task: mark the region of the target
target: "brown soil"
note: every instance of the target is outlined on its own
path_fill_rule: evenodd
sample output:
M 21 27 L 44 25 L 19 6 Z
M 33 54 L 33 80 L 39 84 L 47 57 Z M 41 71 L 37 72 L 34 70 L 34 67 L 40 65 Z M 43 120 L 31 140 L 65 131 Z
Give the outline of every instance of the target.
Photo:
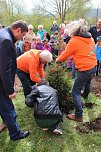
M 91 82 L 92 86 L 92 91 L 94 95 L 100 98 L 101 98 L 101 77 L 97 76 L 95 76 L 92 80 L 92 84 Z
M 20 81 L 18 77 L 17 78 L 17 74 L 15 77 L 15 85 L 14 86 L 16 94 L 17 93 L 21 91 L 22 91 L 22 86 Z
M 93 121 L 84 123 L 76 127 L 77 131 L 81 133 L 86 133 L 98 131 L 101 131 L 101 114 L 99 117 L 94 120 Z M 98 77 L 95 76 L 92 80 L 91 85 L 92 83 L 92 93 L 96 96 L 100 98 L 101 98 L 101 77 L 97 76 Z
M 76 127 L 77 131 L 81 133 L 87 133 L 92 132 L 101 131 L 101 116 L 100 116 L 94 120 L 93 121 L 84 123 Z

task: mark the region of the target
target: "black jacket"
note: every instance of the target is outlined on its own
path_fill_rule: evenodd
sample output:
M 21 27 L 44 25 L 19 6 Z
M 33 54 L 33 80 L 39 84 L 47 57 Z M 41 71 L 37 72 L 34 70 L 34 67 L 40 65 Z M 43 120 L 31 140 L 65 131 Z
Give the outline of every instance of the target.
M 13 93 L 14 93 L 14 81 L 15 77 L 16 65 L 16 52 L 14 42 L 15 44 L 16 40 L 13 34 L 10 29 L 11 28 L 3 28 L 5 29 L 0 29 L 0 95 L 5 95 L 3 96 L 7 95 L 7 96 Z
M 96 44 L 97 40 L 97 37 L 100 36 L 101 36 L 101 29 L 98 33 L 97 28 L 96 26 L 92 26 L 89 30 L 89 31 L 91 34 Z
M 51 29 L 49 30 L 52 32 L 58 31 L 59 29 L 58 25 L 52 25 Z
M 57 94 L 57 90 L 53 89 L 51 86 L 45 85 L 39 85 L 41 86 L 37 86 L 33 87 L 33 89 L 29 95 L 27 96 L 26 101 L 27 99 L 26 103 L 30 101 L 27 101 L 31 99 L 32 103 L 33 101 L 34 110 L 34 114 L 35 118 L 42 119 L 46 119 L 44 118 L 50 119 L 48 118 L 53 119 L 51 118 L 55 119 L 54 118 L 62 120 L 62 112 L 60 111 L 58 98 Z

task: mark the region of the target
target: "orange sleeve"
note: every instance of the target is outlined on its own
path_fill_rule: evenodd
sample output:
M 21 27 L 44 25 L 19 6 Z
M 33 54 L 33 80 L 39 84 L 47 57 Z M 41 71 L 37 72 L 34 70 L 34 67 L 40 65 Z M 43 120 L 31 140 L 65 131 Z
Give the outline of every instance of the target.
M 42 80 L 44 77 L 44 71 L 43 66 L 44 65 L 40 64 L 39 68 L 38 72 L 39 70 L 39 74 Z
M 33 60 L 30 60 L 29 66 L 29 70 L 30 78 L 33 82 L 39 83 L 41 80 L 42 79 L 38 77 L 39 73 L 38 68 L 39 70 L 39 66 L 38 61 L 37 63 L 35 59 L 31 59 Z
M 74 51 L 74 46 L 75 46 L 73 42 L 70 40 L 65 49 L 56 60 L 56 62 L 61 62 L 67 60 L 69 56 L 71 56 L 73 54 L 75 50 Z

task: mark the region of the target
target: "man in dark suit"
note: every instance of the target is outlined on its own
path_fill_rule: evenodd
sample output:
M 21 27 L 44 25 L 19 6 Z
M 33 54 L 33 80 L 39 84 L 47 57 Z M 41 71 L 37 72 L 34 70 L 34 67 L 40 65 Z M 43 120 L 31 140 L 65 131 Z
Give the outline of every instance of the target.
M 29 135 L 29 131 L 21 131 L 21 130 L 16 120 L 16 114 L 14 106 L 12 102 L 12 99 L 16 97 L 16 95 L 14 89 L 14 83 L 16 67 L 16 57 L 15 42 L 20 39 L 25 35 L 28 30 L 27 24 L 23 21 L 19 20 L 19 21 L 14 22 L 10 27 L 4 28 L 0 30 L 0 115 L 7 127 L 9 131 L 10 139 L 12 140 L 16 140 L 21 139 L 28 136 Z M 2 124 L 1 126 L 1 131 L 2 129 Z

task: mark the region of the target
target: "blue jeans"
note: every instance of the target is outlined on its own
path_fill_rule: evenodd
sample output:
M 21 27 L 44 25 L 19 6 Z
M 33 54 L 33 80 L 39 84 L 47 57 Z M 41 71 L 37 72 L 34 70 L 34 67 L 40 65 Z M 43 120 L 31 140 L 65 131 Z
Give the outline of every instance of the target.
M 29 73 L 26 73 L 19 69 L 17 69 L 17 75 L 20 80 L 21 81 L 24 93 L 25 98 L 29 93 L 30 95 L 31 90 L 31 86 L 35 85 L 35 82 L 31 81 Z
M 12 100 L 5 96 L 1 96 L 0 94 L 0 114 L 4 122 L 7 126 L 9 131 L 10 138 L 13 139 L 17 137 L 20 133 L 20 128 L 17 122 L 16 121 L 16 115 L 17 117 L 14 106 L 12 102 Z
M 90 86 L 91 80 L 94 75 L 96 72 L 96 67 L 93 68 L 87 71 L 81 71 L 83 72 L 78 71 L 77 76 L 75 80 L 74 85 L 72 91 L 73 102 L 75 107 L 75 116 L 81 118 L 82 116 L 83 110 L 82 110 L 81 95 L 81 91 L 84 87 L 84 94 L 83 92 L 84 96 L 85 96 L 87 97 L 90 92 Z

